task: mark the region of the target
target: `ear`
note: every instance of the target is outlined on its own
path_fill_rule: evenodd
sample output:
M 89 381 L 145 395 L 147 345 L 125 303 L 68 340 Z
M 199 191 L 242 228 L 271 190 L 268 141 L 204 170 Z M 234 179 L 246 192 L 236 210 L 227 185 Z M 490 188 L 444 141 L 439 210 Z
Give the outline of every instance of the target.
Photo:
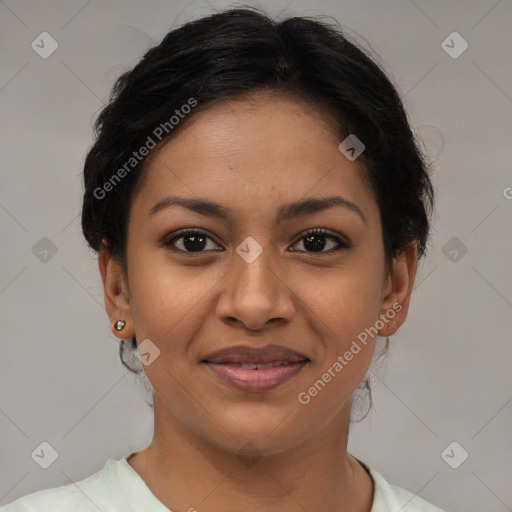
M 415 279 L 418 261 L 417 242 L 412 242 L 403 252 L 393 259 L 391 271 L 383 283 L 381 308 L 380 317 L 384 322 L 384 327 L 379 330 L 379 335 L 385 337 L 389 336 L 395 333 L 404 322 L 407 316 L 411 294 Z
M 102 241 L 98 254 L 98 263 L 104 290 L 104 299 L 107 313 L 109 317 L 111 331 L 117 337 L 121 339 L 127 339 L 134 336 L 134 330 L 130 302 L 130 296 L 129 287 L 124 277 L 121 264 L 114 258 L 106 245 Z M 115 330 L 115 325 L 118 320 L 125 320 L 125 327 L 120 331 Z

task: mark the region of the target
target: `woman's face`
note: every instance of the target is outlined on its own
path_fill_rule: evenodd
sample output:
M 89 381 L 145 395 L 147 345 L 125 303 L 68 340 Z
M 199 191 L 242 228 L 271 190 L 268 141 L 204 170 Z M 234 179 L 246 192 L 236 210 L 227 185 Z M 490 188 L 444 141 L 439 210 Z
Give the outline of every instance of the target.
M 151 155 L 142 184 L 133 200 L 130 213 L 127 244 L 128 288 L 116 263 L 111 259 L 107 267 L 107 306 L 112 323 L 123 318 L 127 323 L 121 337 L 137 336 L 145 371 L 154 389 L 157 424 L 180 424 L 200 437 L 234 453 L 250 442 L 262 455 L 283 451 L 328 428 L 344 433 L 350 412 L 351 396 L 368 369 L 377 336 L 361 334 L 376 324 L 380 335 L 392 334 L 404 319 L 414 275 L 415 257 L 396 261 L 395 272 L 386 278 L 379 210 L 372 190 L 362 175 L 361 161 L 349 161 L 340 150 L 336 130 L 308 105 L 269 95 L 218 104 L 188 119 L 183 131 Z M 177 233 L 185 228 L 196 232 L 189 235 Z M 160 203 L 171 195 L 175 203 Z M 326 233 L 307 233 L 318 228 Z

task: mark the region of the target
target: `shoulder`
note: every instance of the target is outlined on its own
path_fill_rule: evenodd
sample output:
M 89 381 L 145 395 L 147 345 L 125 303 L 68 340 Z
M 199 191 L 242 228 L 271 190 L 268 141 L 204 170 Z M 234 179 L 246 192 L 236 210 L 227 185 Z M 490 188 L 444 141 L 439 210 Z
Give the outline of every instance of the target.
M 62 512 L 97 512 L 101 510 L 108 511 L 109 507 L 105 505 L 111 500 L 107 499 L 116 491 L 112 485 L 112 479 L 119 461 L 109 459 L 100 471 L 77 482 L 38 491 L 19 498 L 15 501 L 0 508 L 0 512 L 39 512 L 43 511 Z
M 374 482 L 374 500 L 371 512 L 446 512 L 409 491 L 398 486 L 390 484 L 382 475 L 380 472 L 361 461 L 359 461 L 369 472 Z

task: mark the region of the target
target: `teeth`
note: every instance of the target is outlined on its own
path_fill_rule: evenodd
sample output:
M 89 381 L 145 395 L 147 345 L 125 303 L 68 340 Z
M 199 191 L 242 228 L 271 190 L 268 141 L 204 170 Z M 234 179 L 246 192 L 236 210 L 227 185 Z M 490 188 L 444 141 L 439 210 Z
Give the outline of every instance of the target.
M 261 363 L 256 363 L 257 369 L 269 369 L 277 366 L 281 366 L 279 362 L 276 363 L 267 363 L 265 364 Z

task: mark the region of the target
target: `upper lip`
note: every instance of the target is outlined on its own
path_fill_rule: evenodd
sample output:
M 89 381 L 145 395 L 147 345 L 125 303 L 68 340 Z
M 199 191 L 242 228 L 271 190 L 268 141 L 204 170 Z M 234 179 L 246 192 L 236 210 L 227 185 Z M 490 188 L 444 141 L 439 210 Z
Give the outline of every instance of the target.
M 285 362 L 295 362 L 309 360 L 306 356 L 294 350 L 276 345 L 270 345 L 263 347 L 253 347 L 240 345 L 226 348 L 218 351 L 212 352 L 202 359 L 202 362 L 219 363 L 240 363 L 244 364 L 251 363 L 258 363 L 262 364 L 282 361 Z

